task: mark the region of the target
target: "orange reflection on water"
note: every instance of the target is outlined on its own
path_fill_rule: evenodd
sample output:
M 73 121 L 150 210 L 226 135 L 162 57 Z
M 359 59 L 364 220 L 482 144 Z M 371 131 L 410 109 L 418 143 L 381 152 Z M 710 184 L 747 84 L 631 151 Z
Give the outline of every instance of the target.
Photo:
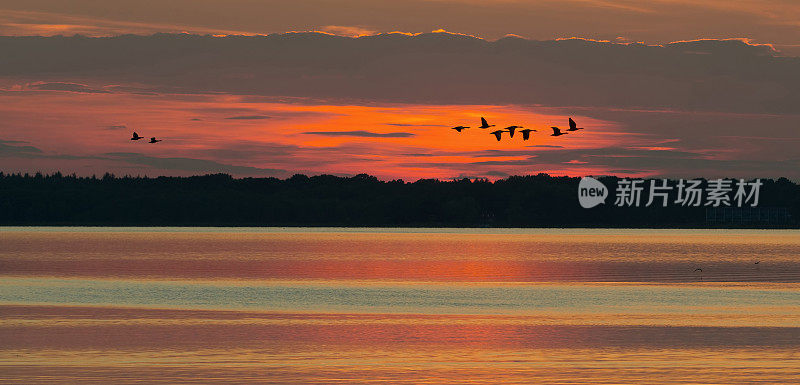
M 190 232 L 161 231 L 129 232 L 65 232 L 9 231 L 0 233 L 3 246 L 0 255 L 4 274 L 19 276 L 182 278 L 217 279 L 432 281 L 473 282 L 594 282 L 598 281 L 627 282 L 800 282 L 800 265 L 795 258 L 800 252 L 800 239 L 795 232 L 643 230 L 639 231 L 579 230 L 464 230 L 460 233 L 412 232 L 383 229 L 346 233 L 333 229 L 319 229 L 314 232 L 257 230 L 240 233 L 227 233 L 219 229 L 194 230 Z M 702 276 L 693 271 L 699 266 L 704 267 Z
M 798 282 L 800 239 L 794 231 L 460 229 L 6 229 L 0 233 L 0 299 L 0 374 L 10 383 L 325 383 L 599 383 L 793 383 L 800 372 L 800 315 Z M 703 277 L 691 274 L 698 263 L 704 267 Z
M 468 381 L 473 383 L 568 382 L 673 383 L 691 377 L 693 381 L 723 383 L 791 383 L 800 369 L 800 357 L 796 353 L 800 339 L 800 328 L 549 325 L 540 325 L 531 319 L 503 316 L 464 316 L 287 314 L 129 309 L 17 306 L 0 306 L 0 372 L 11 382 L 36 383 L 46 381 L 70 382 L 159 383 L 192 382 L 215 383 L 294 383 L 365 382 L 380 379 L 394 383 L 428 383 L 443 384 Z M 13 322 L 22 320 L 37 321 L 28 325 Z

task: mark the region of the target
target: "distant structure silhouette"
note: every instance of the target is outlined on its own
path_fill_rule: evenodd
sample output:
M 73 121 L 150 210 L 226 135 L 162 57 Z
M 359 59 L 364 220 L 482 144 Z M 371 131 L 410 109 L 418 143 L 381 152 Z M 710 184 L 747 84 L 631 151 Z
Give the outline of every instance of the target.
M 507 132 L 503 130 L 497 130 L 492 132 L 489 134 L 495 135 L 495 136 L 498 142 L 499 141 L 501 140 L 501 136 L 503 132 Z
M 156 137 L 151 137 L 149 142 L 147 143 L 156 143 L 161 141 L 163 140 L 157 140 Z
M 693 271 L 695 272 L 699 272 L 700 276 L 700 280 L 703 281 L 703 272 L 702 268 L 697 268 Z
M 509 133 L 510 134 L 509 137 L 512 138 L 513 138 L 516 129 L 519 128 L 523 128 L 523 126 L 512 125 L 505 128 Z
M 463 130 L 467 128 L 469 128 L 469 126 L 457 126 L 455 127 L 450 128 L 454 130 L 455 130 L 460 133 Z
M 571 118 L 569 118 L 569 129 L 566 131 L 575 131 L 583 129 L 582 127 L 577 127 L 577 125 L 575 121 Z
M 564 135 L 567 133 L 565 132 L 561 132 L 559 128 L 554 126 L 550 127 L 553 129 L 553 134 L 550 135 L 553 136 L 559 136 Z
M 536 130 L 528 129 L 524 129 L 519 131 L 522 133 L 522 139 L 525 140 L 529 140 L 530 136 L 530 132 L 536 132 Z
M 478 128 L 485 129 L 490 127 L 494 127 L 496 125 L 489 125 L 487 121 L 484 117 L 481 117 L 481 126 Z
M 138 141 L 139 140 L 144 138 L 140 136 L 135 132 L 134 131 L 130 140 L 134 141 Z

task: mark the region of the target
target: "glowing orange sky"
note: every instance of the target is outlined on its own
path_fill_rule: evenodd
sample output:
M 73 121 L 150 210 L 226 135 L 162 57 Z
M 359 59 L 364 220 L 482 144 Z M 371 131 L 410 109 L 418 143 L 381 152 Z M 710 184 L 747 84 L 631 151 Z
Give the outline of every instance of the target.
M 684 177 L 800 177 L 796 149 L 800 119 L 792 110 L 797 92 L 792 78 L 776 86 L 776 80 L 792 76 L 791 56 L 800 53 L 800 4 L 789 0 L 702 1 L 664 0 L 645 2 L 628 0 L 504 1 L 450 0 L 345 0 L 333 3 L 322 1 L 176 0 L 143 7 L 139 1 L 123 0 L 101 4 L 94 1 L 31 0 L 24 2 L 0 2 L 0 35 L 71 35 L 108 36 L 170 32 L 221 35 L 318 31 L 341 36 L 371 36 L 338 45 L 336 50 L 310 60 L 301 54 L 314 50 L 318 41 L 332 42 L 309 34 L 260 39 L 171 37 L 95 39 L 96 50 L 83 50 L 82 38 L 60 39 L 56 50 L 40 39 L 6 39 L 4 44 L 24 46 L 16 63 L 12 60 L 0 67 L 0 172 L 60 172 L 84 174 L 187 175 L 221 172 L 242 176 L 289 176 L 295 173 L 348 175 L 367 173 L 386 179 L 481 177 L 497 178 L 518 174 L 661 176 Z M 498 142 L 485 130 L 475 129 L 482 115 L 499 128 L 515 124 L 538 130 L 529 142 L 517 137 Z M 373 35 L 392 31 L 419 32 L 442 31 L 406 43 L 409 50 L 402 58 L 374 47 L 388 47 L 397 35 Z M 446 67 L 471 47 L 504 51 L 502 59 L 483 54 L 446 75 L 432 70 Z M 515 39 L 487 43 L 509 35 L 542 40 L 586 38 L 522 49 Z M 653 71 L 635 43 L 644 42 L 668 59 Z M 587 129 L 554 139 L 549 136 L 551 125 L 563 127 L 570 116 Z M 147 52 L 153 63 L 136 56 L 106 60 L 104 47 L 121 47 L 122 52 Z M 293 61 L 246 60 L 259 49 L 274 55 L 287 54 Z M 433 43 L 454 48 L 449 57 L 428 51 L 416 56 L 418 48 Z M 750 55 L 719 76 L 711 70 L 732 62 L 727 55 Z M 164 139 L 155 145 L 127 140 L 132 132 Z M 192 69 L 195 44 L 207 44 L 201 65 Z M 554 46 L 571 61 L 549 62 L 546 53 Z M 458 124 L 473 127 L 459 134 L 448 128 Z M 27 66 L 42 57 L 54 66 Z M 405 82 L 431 84 L 419 92 Z M 657 46 L 676 41 L 692 41 L 699 44 Z M 763 56 L 774 59 L 769 66 L 757 66 Z M 698 58 L 700 53 L 716 59 L 711 65 Z M 773 75 L 753 80 L 754 70 Z M 231 58 L 216 53 L 231 49 Z M 514 66 L 517 53 L 527 54 Z M 593 40 L 621 43 L 597 45 Z M 494 89 L 481 94 L 479 86 Z
M 17 86 L 0 93 L 0 113 L 3 117 L 1 141 L 7 153 L 1 158 L 4 172 L 60 172 L 88 175 L 109 172 L 134 175 L 186 175 L 219 172 L 241 175 L 286 177 L 295 173 L 352 175 L 366 172 L 384 179 L 479 177 L 493 178 L 544 172 L 556 175 L 622 174 L 634 176 L 656 175 L 666 170 L 653 168 L 658 159 L 644 159 L 649 153 L 669 154 L 686 150 L 670 131 L 661 135 L 630 132 L 626 124 L 582 115 L 582 109 L 510 105 L 505 106 L 384 104 L 356 105 L 294 99 L 290 100 L 229 95 L 185 95 L 173 94 L 141 95 L 117 92 L 95 93 L 32 90 Z M 499 142 L 488 132 L 514 124 L 536 129 L 529 141 L 523 141 L 520 134 Z M 762 151 L 758 146 L 748 149 L 691 153 L 698 161 L 740 158 L 747 151 Z M 569 115 L 586 129 L 560 137 L 549 137 L 551 124 L 566 127 Z M 155 136 L 164 141 L 155 145 L 128 140 L 133 130 L 146 137 Z M 481 115 L 497 126 L 487 130 L 477 128 Z M 449 128 L 456 125 L 472 126 L 460 134 Z
M 556 138 L 549 136 L 551 125 L 565 126 L 567 116 L 554 110 L 515 106 L 332 105 L 307 103 L 249 102 L 235 96 L 187 95 L 152 96 L 121 94 L 88 94 L 52 91 L 12 91 L 0 96 L 3 101 L 2 112 L 7 121 L 3 139 L 32 143 L 45 154 L 56 156 L 68 155 L 87 159 L 21 159 L 17 162 L 4 160 L 12 168 L 20 162 L 41 164 L 43 168 L 77 173 L 100 172 L 104 167 L 124 173 L 152 175 L 171 172 L 154 168 L 122 166 L 113 161 L 88 158 L 107 153 L 138 153 L 148 156 L 208 159 L 225 164 L 313 173 L 353 174 L 365 172 L 385 178 L 447 178 L 462 175 L 484 175 L 488 168 L 469 164 L 474 161 L 506 161 L 525 158 L 520 154 L 492 156 L 491 150 L 530 152 L 545 151 L 567 145 L 571 148 L 593 148 L 620 144 L 622 140 L 612 123 L 574 116 L 588 130 Z M 513 124 L 538 129 L 529 141 L 523 141 L 520 134 L 499 142 L 488 132 Z M 547 172 L 570 173 L 571 166 L 563 165 L 558 169 L 524 166 L 494 166 L 493 171 L 511 174 Z M 165 141 L 155 145 L 129 141 L 132 130 L 146 137 L 157 136 Z M 489 130 L 477 129 L 482 115 L 498 126 Z M 581 173 L 607 171 L 578 164 Z M 449 128 L 456 125 L 470 125 L 470 129 L 458 133 Z M 361 137 L 361 131 L 389 137 Z M 625 138 L 631 146 L 640 145 L 635 138 Z M 442 163 L 440 167 L 416 163 Z M 357 132 L 344 135 L 337 132 Z

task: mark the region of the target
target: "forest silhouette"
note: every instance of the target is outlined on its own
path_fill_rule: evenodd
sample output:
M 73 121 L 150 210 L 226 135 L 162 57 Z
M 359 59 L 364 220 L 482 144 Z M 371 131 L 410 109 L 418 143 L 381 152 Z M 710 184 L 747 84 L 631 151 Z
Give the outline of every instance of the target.
M 673 203 L 675 198 L 672 194 L 669 205 L 644 207 L 648 191 L 644 190 L 641 207 L 618 207 L 613 204 L 618 177 L 598 177 L 610 190 L 605 204 L 588 210 L 579 206 L 577 195 L 579 178 L 546 175 L 514 176 L 494 181 L 483 179 L 460 179 L 447 181 L 427 179 L 407 183 L 401 180 L 383 181 L 366 174 L 344 177 L 330 175 L 308 176 L 298 174 L 286 179 L 268 178 L 237 178 L 224 174 L 183 177 L 119 177 L 109 174 L 99 177 L 79 177 L 74 175 L 12 174 L 0 173 L 0 225 L 182 226 L 284 226 L 449 227 L 634 227 L 657 228 L 752 227 L 800 228 L 800 186 L 786 178 L 761 180 L 759 210 L 779 209 L 790 214 L 779 221 L 711 222 L 706 221 L 706 207 L 684 207 Z

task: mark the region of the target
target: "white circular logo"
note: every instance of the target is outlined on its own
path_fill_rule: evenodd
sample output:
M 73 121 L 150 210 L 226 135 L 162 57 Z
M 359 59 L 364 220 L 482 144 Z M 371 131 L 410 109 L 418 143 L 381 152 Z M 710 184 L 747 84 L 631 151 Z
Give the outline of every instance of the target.
M 579 183 L 578 194 L 578 198 L 580 205 L 584 208 L 591 208 L 603 203 L 608 195 L 608 190 L 602 182 L 591 177 L 583 177 Z

